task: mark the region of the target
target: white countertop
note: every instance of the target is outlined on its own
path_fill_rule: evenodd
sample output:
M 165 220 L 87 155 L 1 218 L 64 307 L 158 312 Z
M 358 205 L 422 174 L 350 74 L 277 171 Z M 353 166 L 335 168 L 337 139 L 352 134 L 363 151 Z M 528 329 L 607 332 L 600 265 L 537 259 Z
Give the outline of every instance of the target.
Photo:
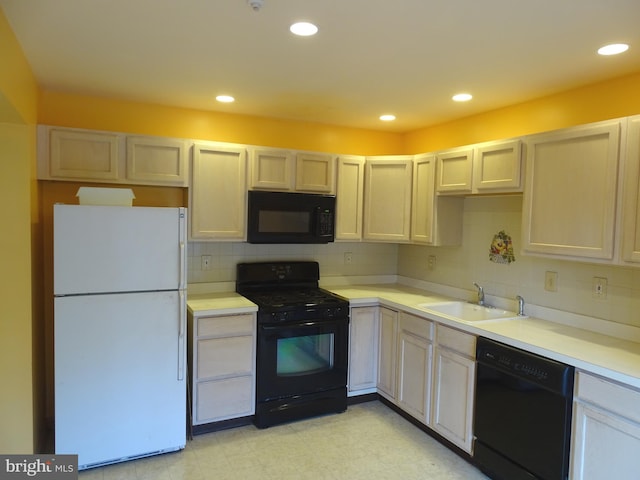
M 465 323 L 424 311 L 417 306 L 420 304 L 452 299 L 446 296 L 399 284 L 375 284 L 371 285 L 327 286 L 322 287 L 348 299 L 352 307 L 378 304 L 392 308 L 400 309 L 473 334 L 489 338 L 572 365 L 579 369 L 640 389 L 640 343 L 537 318 L 531 318 Z M 200 315 L 217 315 L 247 313 L 257 311 L 256 305 L 234 292 L 190 294 L 188 298 L 188 311 Z

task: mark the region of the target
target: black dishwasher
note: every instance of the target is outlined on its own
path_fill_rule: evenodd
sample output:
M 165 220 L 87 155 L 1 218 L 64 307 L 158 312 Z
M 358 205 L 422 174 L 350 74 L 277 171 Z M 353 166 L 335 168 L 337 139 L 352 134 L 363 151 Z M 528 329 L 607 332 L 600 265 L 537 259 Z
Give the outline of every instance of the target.
M 574 367 L 485 338 L 478 338 L 476 351 L 477 367 L 474 425 L 474 460 L 478 467 L 492 478 L 503 480 L 566 480 L 568 475 Z

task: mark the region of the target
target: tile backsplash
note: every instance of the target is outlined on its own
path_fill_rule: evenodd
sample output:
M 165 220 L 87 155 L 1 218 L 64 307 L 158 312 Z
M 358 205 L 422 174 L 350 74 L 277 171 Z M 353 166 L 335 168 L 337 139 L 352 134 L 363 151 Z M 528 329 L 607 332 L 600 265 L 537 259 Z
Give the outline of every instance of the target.
M 463 242 L 461 246 L 449 247 L 435 247 L 378 243 L 338 242 L 323 245 L 256 245 L 239 242 L 191 242 L 188 247 L 189 265 L 188 283 L 219 282 L 235 282 L 236 263 L 243 262 L 289 260 L 314 260 L 319 262 L 321 277 L 326 281 L 329 276 L 374 276 L 397 275 L 467 290 L 472 299 L 474 281 L 483 286 L 487 295 L 512 299 L 521 294 L 528 303 L 634 326 L 640 327 L 640 269 L 573 262 L 521 255 L 521 228 L 522 196 L 517 195 L 466 198 L 463 222 Z M 503 231 L 511 237 L 515 261 L 509 263 L 496 263 L 489 260 L 490 248 L 496 233 Z M 607 294 L 605 299 L 593 298 L 593 277 L 607 278 Z M 557 272 L 557 291 L 551 292 L 544 289 L 546 271 Z M 210 257 L 209 269 L 203 269 L 202 256 Z M 429 265 L 429 256 L 436 258 L 432 269 Z

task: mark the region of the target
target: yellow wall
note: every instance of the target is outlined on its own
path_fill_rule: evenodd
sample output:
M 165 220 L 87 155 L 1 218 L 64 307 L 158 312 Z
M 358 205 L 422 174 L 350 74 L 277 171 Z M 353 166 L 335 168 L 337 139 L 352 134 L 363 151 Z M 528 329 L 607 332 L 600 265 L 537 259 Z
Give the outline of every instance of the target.
M 38 230 L 37 191 L 35 187 L 35 138 L 33 125 L 37 116 L 37 89 L 35 80 L 21 50 L 4 17 L 0 11 L 0 213 L 2 220 L 0 230 L 0 331 L 0 453 L 32 453 L 39 438 L 42 396 L 34 386 L 34 378 L 40 375 L 41 353 L 32 347 L 39 342 L 39 332 L 32 326 L 39 323 L 39 307 L 33 303 L 33 292 L 39 290 L 38 277 L 31 272 L 38 267 L 31 261 L 40 249 L 33 231 Z
M 406 153 L 414 154 L 476 143 L 486 141 L 502 139 L 583 124 L 640 113 L 640 71 L 634 74 L 557 94 L 431 127 L 420 129 L 405 134 L 403 143 Z
M 103 98 L 69 94 L 51 91 L 43 91 L 40 98 L 38 123 L 52 125 L 206 140 L 348 154 L 372 155 L 377 154 L 392 154 L 402 151 L 402 134 L 326 125 L 314 123 L 297 122 L 244 115 L 237 115 L 200 110 L 194 110 Z

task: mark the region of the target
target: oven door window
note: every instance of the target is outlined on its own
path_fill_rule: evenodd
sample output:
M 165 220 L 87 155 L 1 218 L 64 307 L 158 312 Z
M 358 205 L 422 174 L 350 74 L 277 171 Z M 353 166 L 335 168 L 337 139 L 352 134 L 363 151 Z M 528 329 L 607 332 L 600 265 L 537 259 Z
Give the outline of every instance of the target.
M 276 374 L 279 376 L 296 376 L 313 374 L 331 370 L 334 363 L 334 333 L 323 333 L 317 334 L 286 338 L 281 338 L 277 340 L 277 359 Z

